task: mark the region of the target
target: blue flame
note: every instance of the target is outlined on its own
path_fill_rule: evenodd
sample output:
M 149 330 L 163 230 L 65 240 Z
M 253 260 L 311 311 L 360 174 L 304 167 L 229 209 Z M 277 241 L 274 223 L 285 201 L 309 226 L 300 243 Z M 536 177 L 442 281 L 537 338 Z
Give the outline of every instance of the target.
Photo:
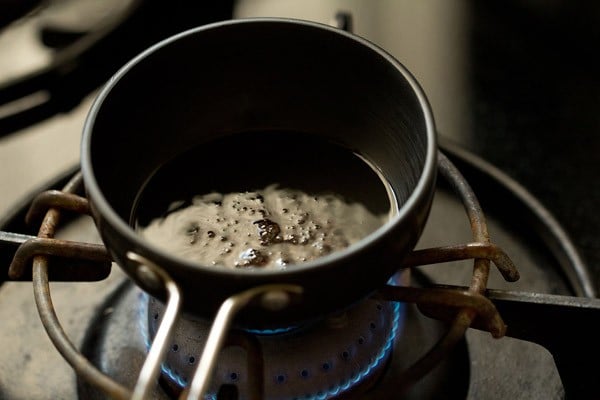
M 266 336 L 271 335 L 276 335 L 286 333 L 291 331 L 297 328 L 296 326 L 289 326 L 291 327 L 272 329 L 246 329 L 247 332 L 256 335 Z
M 148 295 L 141 291 L 139 295 L 140 303 L 143 305 L 137 310 L 139 311 L 138 318 L 138 322 L 142 337 L 147 351 L 149 351 L 151 344 L 149 336 L 149 329 L 147 321 L 147 315 Z M 177 374 L 164 362 L 161 366 L 162 373 L 175 383 L 182 388 L 186 387 L 188 383 L 186 379 Z M 205 400 L 216 400 L 216 394 L 209 393 L 205 395 Z
M 294 399 L 311 400 L 326 400 L 339 395 L 353 387 L 362 381 L 374 371 L 378 369 L 392 351 L 394 342 L 398 335 L 405 311 L 405 307 L 404 303 L 395 302 L 392 306 L 393 317 L 392 322 L 392 328 L 384 344 L 371 363 L 352 377 L 335 387 L 330 389 L 325 392 L 321 391 L 315 394 L 302 397 L 294 397 Z M 140 308 L 139 323 L 146 349 L 150 349 L 151 343 L 148 335 L 147 312 L 147 295 L 141 292 L 140 296 L 142 304 Z M 164 374 L 183 389 L 188 384 L 187 380 L 174 372 L 169 366 L 164 363 L 160 367 Z M 216 400 L 216 394 L 210 394 L 205 395 L 205 400 Z M 284 328 L 280 331 L 287 332 L 294 328 Z M 274 333 L 259 333 L 262 334 L 276 334 Z M 269 332 L 267 331 L 258 331 L 261 332 Z
M 309 400 L 325 400 L 337 396 L 353 387 L 360 382 L 380 366 L 385 361 L 392 350 L 393 344 L 400 330 L 400 322 L 405 310 L 404 304 L 395 302 L 392 307 L 393 315 L 392 328 L 384 345 L 380 350 L 374 360 L 353 377 L 326 392 L 320 392 L 314 395 L 305 396 L 299 398 Z

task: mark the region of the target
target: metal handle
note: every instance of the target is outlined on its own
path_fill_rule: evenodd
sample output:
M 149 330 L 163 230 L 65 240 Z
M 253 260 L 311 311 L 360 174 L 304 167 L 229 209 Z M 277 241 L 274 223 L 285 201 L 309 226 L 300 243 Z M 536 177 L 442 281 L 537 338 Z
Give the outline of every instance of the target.
M 207 391 L 210 379 L 219 354 L 232 321 L 236 314 L 248 304 L 255 299 L 260 299 L 263 306 L 274 311 L 283 309 L 291 302 L 289 294 L 301 294 L 303 291 L 302 287 L 296 285 L 282 284 L 273 284 L 256 287 L 230 297 L 221 305 L 212 326 L 198 365 L 194 374 L 188 394 L 184 391 L 179 399 L 195 400 L 203 398 Z
M 164 270 L 149 260 L 133 252 L 127 252 L 127 258 L 139 264 L 137 273 L 144 281 L 148 282 L 153 286 L 163 286 L 167 292 L 168 298 L 164 315 L 157 331 L 146 359 L 141 370 L 132 395 L 131 400 L 144 400 L 148 395 L 150 390 L 156 385 L 161 363 L 166 353 L 168 344 L 172 335 L 181 304 L 181 292 L 178 286 Z

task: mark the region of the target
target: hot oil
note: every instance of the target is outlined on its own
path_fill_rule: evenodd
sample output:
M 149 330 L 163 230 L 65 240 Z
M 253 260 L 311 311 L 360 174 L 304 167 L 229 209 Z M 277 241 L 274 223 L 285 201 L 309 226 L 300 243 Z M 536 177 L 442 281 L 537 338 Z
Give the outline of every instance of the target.
M 231 135 L 196 147 L 159 168 L 139 194 L 134 221 L 148 240 L 187 259 L 204 264 L 225 265 L 236 268 L 275 266 L 282 268 L 342 249 L 366 236 L 383 224 L 396 209 L 396 202 L 391 189 L 378 171 L 363 157 L 344 147 L 310 135 L 286 132 L 266 132 Z

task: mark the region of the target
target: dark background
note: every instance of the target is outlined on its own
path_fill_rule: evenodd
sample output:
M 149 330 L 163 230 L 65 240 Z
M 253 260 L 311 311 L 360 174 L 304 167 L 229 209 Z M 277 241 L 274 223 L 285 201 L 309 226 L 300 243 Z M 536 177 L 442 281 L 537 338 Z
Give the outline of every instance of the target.
M 598 233 L 600 226 L 600 186 L 598 178 L 600 171 L 600 59 L 600 7 L 597 2 L 567 1 L 530 2 L 520 1 L 502 1 L 484 2 L 472 1 L 471 5 L 473 13 L 469 47 L 471 67 L 472 93 L 470 108 L 473 120 L 474 140 L 463 144 L 498 167 L 521 183 L 551 211 L 570 235 L 594 273 L 596 286 L 600 286 L 600 246 Z

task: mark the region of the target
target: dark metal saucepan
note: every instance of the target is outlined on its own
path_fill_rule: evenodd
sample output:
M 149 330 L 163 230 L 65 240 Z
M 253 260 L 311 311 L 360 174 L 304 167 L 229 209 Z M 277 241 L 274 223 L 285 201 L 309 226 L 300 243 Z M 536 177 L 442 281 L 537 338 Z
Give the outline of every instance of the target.
M 141 288 L 160 298 L 166 298 L 164 290 L 145 275 L 147 270 L 140 267 L 140 260 L 146 259 L 161 267 L 181 288 L 185 311 L 212 318 L 224 299 L 247 289 L 267 284 L 292 284 L 302 288 L 302 294 L 281 311 L 268 311 L 257 305 L 250 305 L 237 318 L 238 325 L 264 328 L 292 324 L 340 310 L 368 296 L 387 282 L 398 268 L 402 259 L 415 246 L 427 219 L 435 187 L 437 146 L 433 118 L 424 94 L 412 75 L 395 59 L 372 43 L 336 28 L 309 22 L 285 19 L 254 19 L 227 21 L 190 30 L 155 45 L 124 66 L 102 90 L 92 107 L 85 125 L 82 142 L 82 173 L 93 216 L 105 244 L 114 259 Z M 160 166 L 189 149 L 228 135 L 258 131 L 276 132 L 278 139 L 285 141 L 289 132 L 301 132 L 341 144 L 361 154 L 379 169 L 395 193 L 399 210 L 385 225 L 364 239 L 344 250 L 281 271 L 259 270 L 233 270 L 187 262 L 148 243 L 136 232 L 131 222 L 141 189 Z M 193 195 L 198 183 L 210 179 L 228 180 L 220 166 L 228 164 L 228 153 L 223 153 L 220 165 L 184 171 L 176 194 Z M 146 209 L 158 209 L 172 193 L 165 187 L 164 194 L 144 199 L 138 206 Z M 367 190 L 360 178 L 342 175 L 346 185 L 359 194 Z M 307 154 L 307 162 L 316 161 Z

